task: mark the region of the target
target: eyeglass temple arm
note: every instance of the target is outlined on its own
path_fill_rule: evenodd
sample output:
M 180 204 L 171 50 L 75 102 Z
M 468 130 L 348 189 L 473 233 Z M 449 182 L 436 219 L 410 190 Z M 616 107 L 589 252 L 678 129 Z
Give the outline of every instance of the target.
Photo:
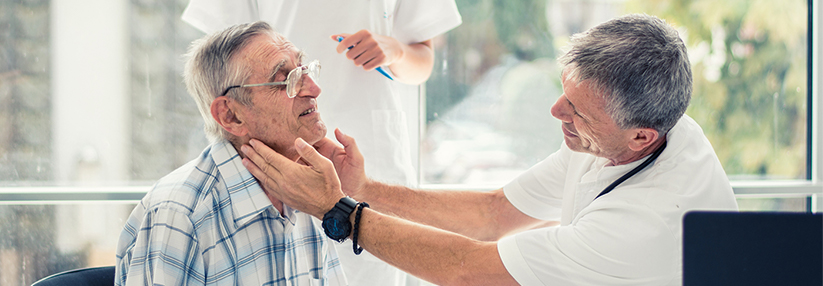
M 288 83 L 285 81 L 282 81 L 278 82 L 272 82 L 253 84 L 248 84 L 237 86 L 238 87 L 253 87 L 260 86 L 279 85 L 285 85 Z
M 284 81 L 280 81 L 282 82 L 270 82 L 266 83 L 252 84 L 238 85 L 230 86 L 225 90 L 221 96 L 225 96 L 228 92 L 229 91 L 234 88 L 245 87 L 270 86 L 268 85 L 285 85 L 288 83 Z

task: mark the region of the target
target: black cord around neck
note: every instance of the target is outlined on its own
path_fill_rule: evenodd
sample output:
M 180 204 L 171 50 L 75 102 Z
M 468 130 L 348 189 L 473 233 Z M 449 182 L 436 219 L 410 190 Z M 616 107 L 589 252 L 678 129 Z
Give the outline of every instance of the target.
M 664 141 L 663 145 L 662 145 L 646 160 L 644 162 L 633 169 L 616 180 L 602 191 L 595 199 L 595 200 L 600 197 L 612 191 L 616 187 L 623 182 L 642 170 L 652 163 L 656 159 L 658 158 L 668 144 Z

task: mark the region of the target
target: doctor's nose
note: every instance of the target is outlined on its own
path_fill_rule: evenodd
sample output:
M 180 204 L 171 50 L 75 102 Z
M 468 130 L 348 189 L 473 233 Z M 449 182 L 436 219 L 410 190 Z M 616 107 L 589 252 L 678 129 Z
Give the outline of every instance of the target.
M 565 95 L 561 95 L 552 107 L 550 111 L 552 116 L 560 120 L 565 123 L 571 122 L 571 114 L 572 116 L 571 107 L 566 100 Z

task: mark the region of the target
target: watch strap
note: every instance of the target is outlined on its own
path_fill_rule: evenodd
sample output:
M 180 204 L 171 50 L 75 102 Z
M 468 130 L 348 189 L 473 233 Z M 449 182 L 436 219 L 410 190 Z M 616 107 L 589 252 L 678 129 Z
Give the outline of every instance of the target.
M 357 206 L 358 202 L 356 201 L 352 198 L 348 196 L 342 198 L 337 202 L 332 210 L 334 210 L 334 208 L 337 208 L 342 211 L 348 216 L 354 211 Z

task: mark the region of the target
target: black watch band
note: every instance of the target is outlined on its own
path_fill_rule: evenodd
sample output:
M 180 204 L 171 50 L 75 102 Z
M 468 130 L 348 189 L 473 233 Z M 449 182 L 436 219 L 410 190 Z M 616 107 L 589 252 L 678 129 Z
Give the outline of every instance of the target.
M 352 227 L 349 217 L 356 207 L 358 202 L 348 196 L 340 199 L 331 210 L 324 215 L 322 223 L 324 231 L 328 237 L 336 241 L 341 242 L 348 238 L 351 233 Z

